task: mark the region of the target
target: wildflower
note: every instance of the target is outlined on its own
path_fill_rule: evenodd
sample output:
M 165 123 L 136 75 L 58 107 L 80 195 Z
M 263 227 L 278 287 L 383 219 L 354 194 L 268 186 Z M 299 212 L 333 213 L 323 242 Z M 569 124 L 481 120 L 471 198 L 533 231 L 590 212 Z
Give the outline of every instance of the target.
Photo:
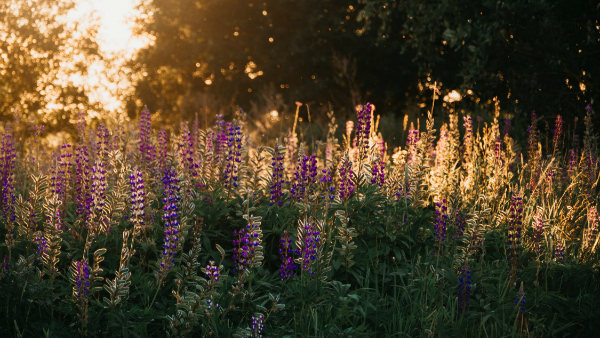
M 163 210 L 164 211 L 163 218 L 165 221 L 165 242 L 163 245 L 163 253 L 160 265 L 160 272 L 164 275 L 171 268 L 175 261 L 175 255 L 181 244 L 179 241 L 179 236 L 180 229 L 178 219 L 178 208 L 177 203 L 180 199 L 178 195 L 179 191 L 179 181 L 176 177 L 176 171 L 173 169 L 168 169 L 163 177 L 164 191 L 164 196 L 163 201 L 164 205 Z
M 558 240 L 555 246 L 554 255 L 554 259 L 559 263 L 560 263 L 564 262 L 565 250 L 565 246 L 563 241 Z
M 35 241 L 38 247 L 36 252 L 40 255 L 44 255 L 43 254 L 48 252 L 49 248 L 47 241 L 42 232 L 43 231 L 37 231 L 35 237 L 34 241 Z
M 105 203 L 105 199 L 106 181 L 104 165 L 100 161 L 96 161 L 96 164 L 92 168 L 92 183 L 90 192 L 91 194 L 91 203 L 88 210 L 93 213 L 97 215 L 101 214 Z
M 357 145 L 359 149 L 359 160 L 366 158 L 369 147 L 369 144 L 371 128 L 372 110 L 373 106 L 369 103 L 368 103 L 358 111 L 358 115 L 356 131 Z
M 382 160 L 378 162 L 375 162 L 372 167 L 372 171 L 371 182 L 373 184 L 377 184 L 379 187 L 383 187 L 385 183 L 385 171 L 384 173 L 385 166 Z
M 294 174 L 294 181 L 292 185 L 292 189 L 290 190 L 292 197 L 298 201 L 302 201 L 307 198 L 310 194 L 310 189 L 312 184 L 316 183 L 317 167 L 316 155 L 306 156 L 300 155 L 298 161 L 298 165 Z
M 460 270 L 459 279 L 459 287 L 458 314 L 459 316 L 468 311 L 469 307 L 471 292 L 471 272 L 467 261 L 466 260 Z
M 297 255 L 299 254 L 298 250 L 293 250 L 291 247 L 292 239 L 290 238 L 290 234 L 285 230 L 280 240 L 281 246 L 279 253 L 281 257 L 282 262 L 280 266 L 280 276 L 283 281 L 287 280 L 291 278 L 295 275 L 295 271 L 298 266 L 294 263 L 294 259 L 293 255 Z
M 238 172 L 241 161 L 242 140 L 240 127 L 233 123 L 228 123 L 227 126 L 228 137 L 227 142 L 227 148 L 226 167 L 224 171 L 224 187 L 229 188 L 238 186 Z
M 284 156 L 281 151 L 282 150 L 276 143 L 274 151 L 274 154 L 272 158 L 272 176 L 270 188 L 271 195 L 270 200 L 270 206 L 277 204 L 280 208 L 283 204 L 283 196 L 282 185 L 284 182 L 283 176 L 284 172 L 284 163 L 283 165 Z
M 521 247 L 523 213 L 522 196 L 521 198 L 518 193 L 512 196 L 512 200 L 510 204 L 509 217 L 509 224 L 507 246 L 508 244 L 507 252 L 507 256 L 511 264 L 511 270 L 515 273 L 517 268 Z
M 448 219 L 447 210 L 447 202 L 445 198 L 440 202 L 436 203 L 436 218 L 434 227 L 436 232 L 435 237 L 436 243 L 437 241 L 438 250 L 441 250 L 446 237 L 447 223 Z
M 355 185 L 352 179 L 354 174 L 352 170 L 352 164 L 347 156 L 345 156 L 341 164 L 339 169 L 340 183 L 339 189 L 340 193 L 340 199 L 345 200 L 351 197 L 354 192 L 354 187 Z
M 131 190 L 130 188 L 131 214 L 131 219 L 135 226 L 135 235 L 139 235 L 145 223 L 144 220 L 145 214 L 144 210 L 145 206 L 145 194 L 144 183 L 142 173 L 138 168 L 130 174 L 130 182 Z
M 15 202 L 14 187 L 13 183 L 14 179 L 14 172 L 16 157 L 16 153 L 12 139 L 12 135 L 7 133 L 1 135 L 0 148 L 0 199 L 1 203 L 0 210 L 2 213 L 8 224 L 10 224 L 15 221 Z M 15 230 L 11 230 L 11 237 L 14 231 Z
M 90 290 L 90 269 L 87 261 L 83 260 L 74 262 L 74 265 L 72 270 L 73 274 L 73 294 L 78 300 L 82 300 L 87 301 Z
M 252 318 L 251 333 L 250 337 L 253 338 L 261 338 L 264 328 L 264 317 L 261 313 L 257 316 L 253 316 Z
M 75 194 L 76 192 L 75 200 L 77 207 L 76 215 L 87 216 L 86 210 L 86 206 L 91 197 L 90 192 L 90 177 L 89 156 L 86 145 L 80 145 L 76 147 L 75 162 Z
M 300 223 L 299 231 L 300 243 L 300 256 L 297 260 L 301 265 L 303 270 L 309 271 L 311 275 L 315 273 L 311 268 L 320 253 L 321 243 L 321 234 L 318 226 L 312 218 Z
M 538 255 L 540 255 L 542 250 L 541 245 L 541 241 L 543 234 L 543 228 L 542 209 L 538 209 L 538 211 L 534 218 L 532 226 L 533 230 L 532 236 L 533 248 L 534 253 Z
M 220 268 L 216 266 L 215 265 L 215 261 L 211 260 L 207 266 L 203 269 L 206 276 L 210 280 L 211 284 L 214 284 L 220 280 Z
M 466 218 L 460 210 L 456 210 L 454 216 L 452 220 L 453 221 L 454 229 L 453 239 L 456 240 L 462 236 L 464 235 L 465 230 L 467 222 L 466 223 Z
M 555 155 L 558 151 L 561 144 L 561 139 L 563 131 L 562 132 L 563 122 L 561 115 L 557 115 L 556 120 L 555 128 L 553 131 L 553 137 L 554 153 Z

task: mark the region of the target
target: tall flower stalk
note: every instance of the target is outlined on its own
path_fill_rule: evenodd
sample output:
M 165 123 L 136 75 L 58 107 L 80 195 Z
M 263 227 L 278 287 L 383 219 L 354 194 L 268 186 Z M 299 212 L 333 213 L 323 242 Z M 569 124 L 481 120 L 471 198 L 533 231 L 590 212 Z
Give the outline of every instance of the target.
M 518 269 L 520 253 L 521 253 L 522 234 L 523 216 L 523 210 L 522 197 L 517 193 L 511 197 L 511 200 L 509 214 L 509 222 L 507 246 L 507 256 L 511 269 L 511 274 L 513 279 L 516 278 L 516 274 Z
M 163 217 L 165 229 L 164 233 L 165 237 L 163 247 L 162 256 L 160 260 L 158 273 L 159 277 L 160 282 L 171 269 L 175 261 L 175 256 L 180 247 L 180 228 L 178 210 L 179 195 L 178 197 L 179 190 L 177 174 L 174 169 L 167 169 L 162 180 L 164 185 L 163 212 Z

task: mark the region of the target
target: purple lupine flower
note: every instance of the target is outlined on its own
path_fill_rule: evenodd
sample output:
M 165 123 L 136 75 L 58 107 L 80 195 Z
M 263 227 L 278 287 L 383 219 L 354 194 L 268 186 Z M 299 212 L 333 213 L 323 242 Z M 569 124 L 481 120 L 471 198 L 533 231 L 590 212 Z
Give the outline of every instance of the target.
M 130 188 L 131 214 L 131 219 L 135 226 L 135 230 L 134 234 L 139 235 L 145 224 L 144 218 L 145 214 L 144 207 L 145 209 L 145 190 L 143 178 L 142 173 L 139 169 L 137 169 L 131 173 L 130 178 L 130 182 L 131 190 Z
M 87 216 L 86 211 L 86 206 L 91 197 L 90 192 L 90 177 L 89 156 L 86 145 L 80 145 L 76 147 L 75 164 L 75 201 L 77 205 L 76 216 Z
M 48 252 L 49 248 L 47 241 L 42 232 L 43 231 L 37 231 L 35 235 L 35 237 L 34 241 L 36 242 L 37 246 L 37 252 L 40 256 L 47 252 Z
M 538 211 L 534 217 L 532 227 L 533 231 L 532 234 L 533 252 L 540 256 L 542 249 L 541 242 L 543 235 L 543 226 L 542 209 L 538 209 Z
M 73 291 L 73 295 L 79 300 L 87 301 L 90 290 L 91 285 L 90 280 L 90 269 L 87 261 L 84 260 L 80 261 L 76 261 L 73 271 L 73 278 L 74 282 Z
M 92 181 L 90 193 L 90 199 L 91 199 L 88 210 L 96 215 L 102 214 L 103 208 L 105 204 L 106 176 L 105 177 L 106 172 L 104 166 L 100 161 L 96 161 L 96 164 L 92 168 Z
M 448 218 L 447 211 L 447 200 L 443 198 L 441 202 L 436 203 L 436 218 L 434 228 L 435 226 L 435 239 L 437 243 L 438 251 L 441 251 L 446 238 L 446 234 Z
M 210 283 L 210 284 L 214 284 L 220 280 L 220 268 L 216 266 L 215 265 L 215 261 L 210 260 L 208 265 L 204 268 L 205 276 L 209 279 Z
M 261 338 L 264 336 L 262 335 L 264 328 L 264 315 L 260 314 L 257 316 L 253 316 L 252 318 L 251 331 L 250 337 L 253 338 Z
M 471 291 L 471 272 L 467 261 L 465 261 L 461 268 L 459 276 L 459 285 L 458 308 L 458 315 L 460 316 L 469 310 Z
M 561 116 L 557 114 L 555 128 L 553 131 L 553 135 L 554 155 L 558 152 L 561 145 L 561 142 L 563 130 L 562 131 L 563 125 L 563 121 Z
M 299 232 L 299 247 L 300 257 L 296 261 L 301 264 L 303 270 L 309 271 L 311 274 L 315 274 L 311 267 L 317 259 L 321 244 L 321 235 L 318 226 L 314 220 L 310 219 L 300 223 Z
M 15 207 L 14 184 L 13 186 L 14 178 L 14 171 L 16 158 L 16 154 L 11 134 L 6 133 L 1 135 L 0 154 L 0 197 L 3 205 L 0 208 L 4 217 L 10 225 L 15 221 Z M 10 230 L 12 235 L 13 230 Z
M 578 151 L 575 149 L 570 149 L 569 152 L 569 159 L 568 168 L 567 173 L 568 171 L 568 177 L 571 178 L 574 176 L 577 169 L 579 160 L 578 157 Z
M 466 117 L 463 117 L 464 124 L 463 125 L 465 128 L 465 135 L 463 138 L 463 144 L 464 148 L 463 159 L 464 162 L 469 162 L 471 158 L 471 154 L 473 151 L 473 120 L 470 115 Z
M 287 230 L 283 234 L 280 240 L 281 248 L 279 252 L 282 262 L 280 266 L 280 278 L 284 281 L 292 278 L 296 273 L 297 266 L 294 261 L 294 256 L 300 255 L 298 250 L 293 250 L 291 246 L 292 240 Z
M 371 128 L 372 110 L 372 106 L 369 102 L 358 111 L 357 125 L 356 130 L 357 146 L 359 149 L 359 160 L 366 158 L 368 153 Z
M 61 200 L 66 201 L 67 193 L 72 182 L 71 181 L 72 176 L 71 170 L 72 166 L 71 162 L 72 154 L 69 149 L 72 146 L 69 144 L 63 144 L 61 147 L 60 155 L 58 163 L 57 172 L 56 178 L 59 180 L 57 189 L 55 193 L 59 196 Z
M 354 173 L 352 169 L 352 164 L 347 156 L 345 156 L 340 166 L 339 170 L 340 182 L 339 189 L 340 199 L 345 200 L 350 198 L 354 192 L 355 182 L 354 184 L 353 179 Z
M 290 192 L 292 196 L 290 197 L 298 201 L 302 201 L 311 195 L 312 184 L 316 183 L 317 167 L 316 155 L 304 156 L 301 154 L 298 159 L 298 165 L 294 174 L 294 180 Z
M 564 241 L 557 240 L 556 245 L 555 243 L 554 257 L 555 261 L 559 263 L 563 263 L 564 262 L 565 252 L 565 246 L 563 242 Z
M 385 166 L 383 161 L 381 161 L 373 163 L 372 170 L 371 184 L 376 184 L 380 187 L 383 187 L 385 183 Z
M 321 186 L 321 191 L 325 192 L 328 196 L 323 195 L 322 194 L 321 199 L 325 199 L 327 197 L 329 198 L 329 202 L 335 201 L 334 200 L 336 196 L 335 191 L 335 186 L 333 182 L 333 178 L 330 170 L 329 169 L 325 169 L 323 170 L 322 171 L 322 175 L 323 174 L 319 180 L 319 182 Z
M 509 216 L 509 224 L 507 246 L 508 244 L 507 252 L 507 256 L 510 262 L 512 271 L 515 272 L 518 266 L 518 262 L 521 249 L 523 216 L 523 212 L 522 197 L 517 193 L 512 196 L 510 205 Z
M 103 124 L 99 124 L 97 132 L 97 140 L 95 144 L 96 156 L 97 159 L 102 159 L 104 162 L 108 156 L 110 134 L 108 128 Z
M 454 229 L 453 240 L 457 240 L 464 235 L 465 230 L 467 222 L 465 215 L 459 210 L 456 210 L 454 216 L 452 220 L 453 221 Z
M 525 312 L 526 298 L 523 283 L 521 283 L 518 293 L 516 296 L 515 302 L 516 308 L 520 313 L 524 313 Z
M 180 226 L 178 220 L 178 208 L 177 204 L 180 199 L 178 195 L 180 189 L 178 185 L 179 181 L 176 176 L 177 174 L 174 169 L 167 169 L 162 180 L 164 185 L 163 212 L 163 219 L 165 222 L 165 242 L 163 245 L 163 253 L 160 265 L 160 272 L 162 276 L 170 270 L 175 261 L 175 256 L 177 251 L 181 245 L 179 241 Z
M 242 139 L 240 127 L 233 123 L 227 123 L 227 148 L 225 149 L 226 155 L 226 161 L 223 179 L 224 179 L 224 188 L 234 188 L 238 187 L 238 172 L 241 161 Z
M 272 175 L 270 189 L 271 194 L 270 201 L 270 206 L 277 204 L 280 208 L 283 204 L 283 196 L 282 185 L 284 182 L 283 173 L 284 175 L 284 157 L 278 144 L 276 144 L 274 150 L 274 155 L 272 158 Z
M 249 234 L 246 229 L 242 229 L 238 231 L 234 231 L 234 240 L 232 241 L 233 247 L 234 245 L 232 258 L 234 262 L 234 268 L 232 271 L 233 275 L 237 273 L 244 274 L 246 268 L 248 264 L 248 261 L 254 253 L 254 248 L 251 242 L 250 232 Z

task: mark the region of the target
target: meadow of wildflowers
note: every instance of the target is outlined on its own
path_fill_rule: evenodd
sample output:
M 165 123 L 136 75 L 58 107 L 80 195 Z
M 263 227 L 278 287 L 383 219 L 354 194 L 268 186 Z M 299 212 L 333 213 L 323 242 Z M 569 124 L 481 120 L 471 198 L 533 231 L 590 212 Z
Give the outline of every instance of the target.
M 0 336 L 5 337 L 59 337 L 64 335 L 143 337 L 185 336 L 196 337 L 488 337 L 597 336 L 600 329 L 600 277 L 598 194 L 600 154 L 589 105 L 579 129 L 564 124 L 560 115 L 548 123 L 556 127 L 550 135 L 539 129 L 541 119 L 533 112 L 525 144 L 513 140 L 510 120 L 500 121 L 499 107 L 488 121 L 454 114 L 435 120 L 429 113 L 424 130 L 409 128 L 404 146 L 391 150 L 385 139 L 397 136 L 380 134 L 373 104 L 361 105 L 340 135 L 333 114 L 328 114 L 330 128 L 321 140 L 303 138 L 297 104 L 295 124 L 277 138 L 262 144 L 251 138 L 252 126 L 243 111 L 217 116 L 215 125 L 204 130 L 195 122 L 182 122 L 177 128 L 165 129 L 152 124 L 152 116 L 146 109 L 132 126 L 88 125 L 83 113 L 78 117 L 75 141 L 54 148 L 41 146 L 42 125 L 36 127 L 35 143 L 17 137 L 24 126 L 17 121 L 0 128 L 0 293 Z

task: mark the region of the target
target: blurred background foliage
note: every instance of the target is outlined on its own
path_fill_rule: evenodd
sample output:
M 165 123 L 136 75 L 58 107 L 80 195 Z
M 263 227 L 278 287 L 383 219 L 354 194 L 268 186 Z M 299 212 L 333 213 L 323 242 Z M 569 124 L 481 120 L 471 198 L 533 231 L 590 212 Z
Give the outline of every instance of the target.
M 500 99 L 502 111 L 519 128 L 532 110 L 543 116 L 561 114 L 569 124 L 575 115 L 583 115 L 585 104 L 598 102 L 600 61 L 600 6 L 597 1 L 487 0 L 474 4 L 467 0 L 407 1 L 384 0 L 358 1 L 336 0 L 180 0 L 141 0 L 134 26 L 135 33 L 151 42 L 124 61 L 123 84 L 112 93 L 124 105 L 120 113 L 127 119 L 135 119 L 146 104 L 158 122 L 171 123 L 198 117 L 205 127 L 217 112 L 230 113 L 236 106 L 252 113 L 264 114 L 273 110 L 294 112 L 296 101 L 307 103 L 318 113 L 333 110 L 342 117 L 350 116 L 357 104 L 369 101 L 376 105 L 378 114 L 401 117 L 408 113 L 412 119 L 425 113 L 430 104 L 434 82 L 441 91 L 441 98 L 455 89 L 461 96 L 461 102 L 438 104 L 437 116 L 450 108 L 482 115 L 491 109 L 493 96 Z M 78 110 L 95 111 L 100 116 L 109 116 L 103 107 L 89 98 L 91 88 L 76 80 L 87 73 L 92 61 L 107 59 L 98 49 L 93 25 L 85 29 L 64 19 L 75 4 L 75 0 L 51 0 L 21 1 L 11 0 L 0 3 L 0 90 L 1 120 L 8 120 L 15 106 L 52 126 L 73 118 Z M 105 60 L 109 71 L 112 60 Z

